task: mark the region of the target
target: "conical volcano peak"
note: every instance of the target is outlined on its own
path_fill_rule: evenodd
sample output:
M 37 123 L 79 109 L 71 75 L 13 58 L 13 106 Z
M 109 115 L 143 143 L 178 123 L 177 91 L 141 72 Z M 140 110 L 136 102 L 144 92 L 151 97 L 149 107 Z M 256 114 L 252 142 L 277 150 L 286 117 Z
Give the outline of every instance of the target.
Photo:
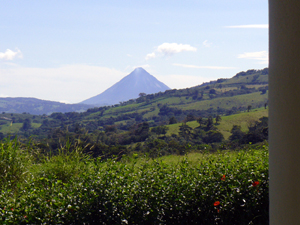
M 138 67 L 134 69 L 130 74 L 141 75 L 145 74 L 149 75 L 149 74 L 146 70 L 141 67 Z
M 141 67 L 136 67 L 133 72 L 136 72 L 147 71 Z
M 128 75 L 102 93 L 98 95 L 84 101 L 82 103 L 86 104 L 97 105 L 111 105 L 116 104 L 120 102 L 129 100 L 130 99 L 134 99 L 139 97 L 139 93 L 154 94 L 152 93 L 163 92 L 170 89 L 170 88 L 161 82 L 156 79 L 156 78 L 141 67 L 137 67 Z

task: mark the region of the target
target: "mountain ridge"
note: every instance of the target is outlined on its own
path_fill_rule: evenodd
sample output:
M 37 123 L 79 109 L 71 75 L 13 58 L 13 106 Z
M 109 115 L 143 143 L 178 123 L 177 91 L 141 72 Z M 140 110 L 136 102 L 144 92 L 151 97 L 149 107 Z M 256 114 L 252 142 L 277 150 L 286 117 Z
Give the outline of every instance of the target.
M 92 106 L 90 106 L 83 104 L 68 104 L 54 101 L 38 99 L 39 98 L 27 97 L 4 97 L 0 98 L 0 112 L 13 113 L 28 113 L 36 115 L 50 114 L 54 112 L 63 112 L 61 113 L 70 112 L 81 112 L 86 111 L 86 110 Z

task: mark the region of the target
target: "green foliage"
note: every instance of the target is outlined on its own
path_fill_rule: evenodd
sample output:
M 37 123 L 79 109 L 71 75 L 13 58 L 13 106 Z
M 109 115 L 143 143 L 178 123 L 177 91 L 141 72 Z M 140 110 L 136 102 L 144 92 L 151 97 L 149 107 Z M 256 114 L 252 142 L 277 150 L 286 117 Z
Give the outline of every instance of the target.
M 243 137 L 245 134 L 245 133 L 241 131 L 241 126 L 235 125 L 234 124 L 231 130 L 231 134 L 232 134 L 229 138 L 230 141 L 240 141 Z
M 207 130 L 209 130 L 213 128 L 213 117 L 211 116 L 209 116 L 207 120 L 206 127 Z
M 222 119 L 220 115 L 217 115 L 215 119 L 216 119 L 216 124 L 220 124 L 219 123 Z
M 256 143 L 261 142 L 265 140 L 268 140 L 268 117 L 263 117 L 249 126 L 249 132 L 243 136 L 241 142 L 247 144 L 251 142 L 252 143 Z
M 209 143 L 221 142 L 225 139 L 224 138 L 221 132 L 215 130 L 212 130 L 208 131 L 206 135 L 203 137 L 203 141 L 208 144 Z
M 23 123 L 21 130 L 26 131 L 30 129 L 31 127 L 31 120 L 28 118 L 27 117 Z
M 23 146 L 18 142 L 16 138 L 12 141 L 7 139 L 0 142 L 0 190 L 6 188 L 11 189 L 15 189 L 18 183 L 22 183 L 26 178 L 28 171 L 28 166 L 31 162 L 33 153 L 29 154 L 28 150 L 31 150 L 29 143 L 27 148 Z
M 169 119 L 169 124 L 176 124 L 177 122 L 176 118 L 174 116 Z
M 192 128 L 185 123 L 183 124 L 179 127 L 179 135 L 185 139 L 187 141 L 191 138 L 192 132 Z
M 185 119 L 185 122 L 194 121 L 196 119 L 192 114 L 188 114 Z
M 151 129 L 151 133 L 152 132 L 158 135 L 162 135 L 160 134 L 165 135 L 166 134 L 169 128 L 166 126 L 161 125 L 163 126 L 158 126 Z
M 201 127 L 201 126 L 204 122 L 203 118 L 200 116 L 197 120 L 198 124 L 199 122 L 199 127 Z
M 82 171 L 87 170 L 87 166 L 86 166 L 90 159 L 88 155 L 83 154 L 84 149 L 80 145 L 80 141 L 72 145 L 68 140 L 64 147 L 63 147 L 58 150 L 58 154 L 51 156 L 52 155 L 47 156 L 42 159 L 43 163 L 38 169 L 39 165 L 36 166 L 36 176 L 41 177 L 50 178 L 54 178 L 60 180 L 64 183 L 73 178 L 80 176 Z
M 32 169 L 27 165 L 26 169 L 32 172 L 24 180 L 18 180 L 17 190 L 13 196 L 11 189 L 5 188 L 0 193 L 0 224 L 7 224 L 226 224 L 268 224 L 268 208 L 269 204 L 268 191 L 269 186 L 268 163 L 268 151 L 265 146 L 258 149 L 250 149 L 237 152 L 218 152 L 214 154 L 198 154 L 199 158 L 193 154 L 194 161 L 190 161 L 187 157 L 183 157 L 179 163 L 165 163 L 164 158 L 152 160 L 135 156 L 127 162 L 118 162 L 114 160 L 109 160 L 101 163 L 97 160 L 91 160 L 82 154 L 80 149 L 75 153 L 69 153 L 67 145 L 60 154 L 61 158 L 69 164 L 82 164 L 77 167 L 73 167 L 75 176 L 68 173 L 72 169 L 62 166 L 62 161 L 55 158 L 43 162 Z M 45 171 L 50 167 L 57 170 L 55 174 L 51 174 L 37 171 Z M 66 178 L 57 176 L 57 174 L 70 174 Z M 10 165 L 15 162 L 9 161 Z M 22 158 L 21 162 L 27 160 Z

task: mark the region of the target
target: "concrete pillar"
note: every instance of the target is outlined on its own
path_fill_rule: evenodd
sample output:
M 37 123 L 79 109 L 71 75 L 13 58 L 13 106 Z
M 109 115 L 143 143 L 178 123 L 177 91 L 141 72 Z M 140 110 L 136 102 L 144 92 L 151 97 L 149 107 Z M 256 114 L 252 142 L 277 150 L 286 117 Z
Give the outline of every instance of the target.
M 270 168 L 270 224 L 275 225 L 281 225 L 285 224 L 292 225 L 300 224 L 300 0 L 269 0 L 269 53 L 270 57 L 269 62 L 269 122 Z

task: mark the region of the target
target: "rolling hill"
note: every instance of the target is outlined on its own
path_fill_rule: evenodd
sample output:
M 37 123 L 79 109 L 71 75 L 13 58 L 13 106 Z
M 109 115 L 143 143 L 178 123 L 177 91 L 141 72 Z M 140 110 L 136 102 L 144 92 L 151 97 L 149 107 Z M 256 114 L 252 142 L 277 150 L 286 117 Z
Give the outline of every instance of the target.
M 217 116 L 215 115 L 227 116 L 236 114 L 246 111 L 248 107 L 253 109 L 265 107 L 268 102 L 268 68 L 261 70 L 250 70 L 238 73 L 230 79 L 221 79 L 190 88 L 176 90 L 176 89 L 141 96 L 137 98 L 122 102 L 114 105 L 90 108 L 82 112 L 67 112 L 65 113 L 57 112 L 47 116 L 38 116 L 25 114 L 9 113 L 5 112 L 0 120 L 0 132 L 5 134 L 10 133 L 19 133 L 19 135 L 34 135 L 37 137 L 46 137 L 55 130 L 67 130 L 70 132 L 75 132 L 82 129 L 91 134 L 94 132 L 104 131 L 107 126 L 115 125 L 120 131 L 128 131 L 136 124 L 146 122 L 152 127 L 169 123 L 170 118 L 174 117 L 179 122 L 183 121 L 189 114 L 196 118 L 200 116 L 206 118 L 210 115 Z M 26 119 L 30 119 L 32 123 L 31 128 L 25 132 L 20 129 Z M 40 107 L 32 102 L 28 107 Z M 229 131 L 225 126 L 224 133 Z M 91 107 L 83 104 L 78 106 Z
M 24 113 L 22 112 L 29 113 L 35 115 L 52 114 L 50 113 L 57 112 L 81 112 L 85 111 L 89 108 L 92 107 L 82 104 L 68 104 L 52 101 L 43 100 L 35 98 L 30 98 L 20 97 L 14 98 L 8 97 L 4 97 L 6 98 L 0 98 L 0 112 L 13 113 Z

